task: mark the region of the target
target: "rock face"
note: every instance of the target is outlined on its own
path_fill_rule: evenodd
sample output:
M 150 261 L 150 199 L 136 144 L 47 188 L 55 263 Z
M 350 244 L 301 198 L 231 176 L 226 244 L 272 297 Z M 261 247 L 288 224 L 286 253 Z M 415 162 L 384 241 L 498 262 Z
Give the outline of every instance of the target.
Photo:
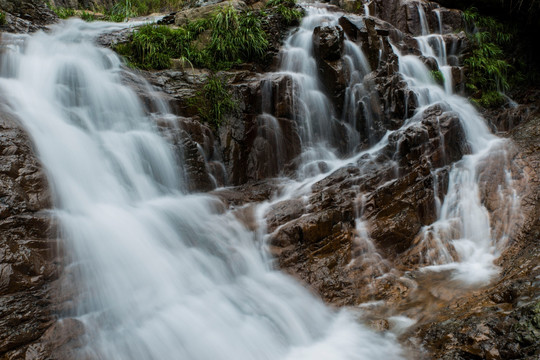
M 488 359 L 536 359 L 540 354 L 540 303 L 538 298 L 539 288 L 538 279 L 540 272 L 537 261 L 540 254 L 540 173 L 539 169 L 540 163 L 538 136 L 540 136 L 540 114 L 536 111 L 528 121 L 515 128 L 509 135 L 516 147 L 512 160 L 525 174 L 528 181 L 520 184 L 519 191 L 522 196 L 523 225 L 513 239 L 509 247 L 498 260 L 498 265 L 503 269 L 500 279 L 486 288 L 456 298 L 443 309 L 435 314 L 431 322 L 415 329 L 415 336 L 430 352 L 434 358 L 455 359 L 483 358 Z
M 43 1 L 39 0 L 0 0 L 0 10 L 6 15 L 6 22 L 4 25 L 0 25 L 0 31 L 15 32 L 15 33 L 26 32 L 33 32 L 42 29 L 47 25 L 51 24 L 57 21 L 57 16 L 47 7 Z
M 53 313 L 55 303 L 52 294 L 60 269 L 60 261 L 57 257 L 58 246 L 54 232 L 53 220 L 46 211 L 51 205 L 51 197 L 45 174 L 35 156 L 29 140 L 15 119 L 4 111 L 0 111 L 0 281 L 0 357 L 4 359 L 24 359 L 30 344 L 38 343 L 45 332 L 55 321 Z

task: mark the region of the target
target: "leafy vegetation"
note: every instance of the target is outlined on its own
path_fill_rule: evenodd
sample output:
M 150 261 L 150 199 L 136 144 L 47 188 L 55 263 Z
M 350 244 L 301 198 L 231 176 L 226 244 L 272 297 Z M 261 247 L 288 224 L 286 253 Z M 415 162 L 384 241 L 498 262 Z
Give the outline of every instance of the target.
M 265 53 L 268 46 L 268 41 L 265 33 L 262 29 L 262 20 L 260 16 L 251 11 L 238 12 L 233 7 L 229 6 L 224 8 L 213 15 L 206 23 L 206 29 L 212 32 L 210 44 L 204 51 L 206 57 L 201 65 L 211 68 L 213 64 L 223 64 L 226 68 L 232 64 L 254 60 L 262 58 Z
M 510 86 L 510 78 L 509 74 L 512 69 L 512 67 L 504 57 L 502 46 L 511 42 L 513 35 L 501 23 L 490 17 L 480 16 L 475 8 L 471 8 L 464 12 L 464 18 L 468 26 L 468 36 L 473 45 L 473 49 L 469 57 L 466 58 L 464 62 L 469 70 L 468 80 L 466 85 L 468 90 L 472 92 L 472 100 L 484 107 L 491 107 L 499 105 L 504 101 L 503 95 L 500 93 L 508 90 Z
M 208 18 L 190 22 L 186 26 L 174 29 L 165 26 L 149 25 L 144 26 L 135 32 L 130 43 L 122 45 L 116 48 L 119 53 L 127 57 L 130 62 L 139 68 L 148 69 L 163 69 L 171 66 L 171 58 L 177 58 L 192 65 L 217 70 L 230 68 L 233 64 L 257 60 L 264 56 L 269 43 L 265 33 L 262 29 L 262 17 L 251 11 L 238 11 L 230 6 L 221 9 L 213 14 Z M 200 36 L 203 32 L 208 36 Z
M 121 0 L 115 4 L 110 15 L 123 16 L 126 18 L 145 15 L 156 12 L 164 12 L 177 10 L 181 8 L 185 5 L 186 1 L 182 0 Z
M 94 13 L 89 12 L 85 11 L 83 11 L 78 14 L 78 15 L 81 19 L 85 21 L 90 22 L 97 20 L 97 19 Z
M 6 24 L 6 17 L 5 13 L 1 12 L 0 13 L 0 26 L 2 26 Z
M 218 128 L 221 124 L 225 115 L 238 111 L 238 106 L 237 102 L 233 100 L 226 78 L 224 76 L 220 76 L 213 74 L 207 80 L 205 84 L 195 97 L 190 100 L 191 105 L 195 106 L 202 119 L 216 128 Z
M 276 13 L 282 16 L 288 26 L 289 25 L 296 24 L 303 16 L 303 12 L 296 7 L 296 0 L 269 0 L 266 4 L 266 9 L 272 9 Z
M 72 17 L 76 15 L 76 13 L 75 9 L 62 7 L 49 6 L 52 11 L 61 19 L 66 19 Z
M 444 84 L 444 76 L 441 71 L 437 70 L 432 70 L 430 73 L 430 74 L 433 79 L 437 84 L 442 85 Z

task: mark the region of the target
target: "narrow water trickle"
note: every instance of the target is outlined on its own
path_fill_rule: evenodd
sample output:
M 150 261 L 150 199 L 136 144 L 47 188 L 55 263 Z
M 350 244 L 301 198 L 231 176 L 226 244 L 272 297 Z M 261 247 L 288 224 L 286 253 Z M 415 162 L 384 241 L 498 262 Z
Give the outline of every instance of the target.
M 4 46 L 0 84 L 4 105 L 19 118 L 32 137 L 41 160 L 46 168 L 55 198 L 55 214 L 75 272 L 80 295 L 75 314 L 64 314 L 83 321 L 86 331 L 86 345 L 79 355 L 84 358 L 144 360 L 155 359 L 310 359 L 400 359 L 403 353 L 394 338 L 374 333 L 360 325 L 349 312 L 329 309 L 294 280 L 266 265 L 257 234 L 249 231 L 213 197 L 186 194 L 179 165 L 170 145 L 161 138 L 154 123 L 133 91 L 122 84 L 121 60 L 110 50 L 96 47 L 92 42 L 96 35 L 117 25 L 69 20 L 55 27 L 49 32 L 23 37 Z M 311 90 L 302 100 L 307 108 L 316 107 L 322 113 L 304 123 L 303 139 L 310 143 L 327 130 L 322 119 L 332 115 L 321 92 Z M 294 64 L 292 59 L 289 71 L 301 81 L 315 81 L 307 76 L 310 64 Z M 266 118 L 269 128 L 276 127 L 272 118 Z

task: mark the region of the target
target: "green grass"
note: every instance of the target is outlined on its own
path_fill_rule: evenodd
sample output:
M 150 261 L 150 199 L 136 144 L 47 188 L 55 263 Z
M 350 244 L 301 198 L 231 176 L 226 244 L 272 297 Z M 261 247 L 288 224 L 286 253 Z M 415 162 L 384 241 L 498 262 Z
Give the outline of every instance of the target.
M 261 29 L 262 21 L 261 17 L 251 11 L 243 12 L 238 12 L 232 7 L 226 7 L 213 15 L 208 21 L 206 28 L 212 30 L 211 42 L 205 50 L 208 57 L 205 62 L 206 67 L 211 67 L 211 64 L 222 64 L 226 67 L 230 64 L 245 62 L 262 58 L 264 55 L 268 46 L 268 41 L 265 32 Z
M 91 22 L 97 20 L 96 16 L 93 13 L 85 11 L 81 11 L 78 16 L 83 20 L 87 22 Z
M 491 17 L 480 16 L 474 7 L 464 11 L 464 18 L 468 26 L 468 36 L 472 45 L 472 50 L 470 55 L 465 59 L 464 63 L 468 69 L 468 79 L 466 85 L 472 96 L 472 101 L 485 107 L 494 107 L 500 105 L 503 101 L 503 95 L 500 93 L 509 90 L 510 86 L 510 74 L 512 67 L 506 59 L 502 46 L 511 42 L 513 36 L 511 32 L 503 25 Z
M 76 12 L 75 9 L 62 7 L 49 6 L 52 11 L 61 19 L 67 19 L 71 17 L 76 16 Z
M 190 99 L 190 104 L 196 108 L 202 120 L 210 124 L 217 129 L 222 124 L 223 118 L 227 115 L 238 111 L 238 106 L 237 102 L 233 100 L 232 95 L 227 80 L 224 76 L 220 76 L 213 74 L 208 77 L 206 82 L 194 98 Z
M 0 26 L 2 26 L 6 24 L 6 22 L 7 22 L 5 13 L 1 12 L 0 13 Z
M 297 8 L 295 0 L 269 0 L 266 4 L 266 8 L 282 16 L 288 26 L 289 25 L 297 24 L 303 16 L 303 11 Z
M 162 69 L 170 67 L 172 58 L 179 58 L 192 65 L 217 70 L 229 69 L 234 64 L 258 60 L 265 56 L 268 45 L 267 35 L 262 29 L 262 17 L 256 13 L 249 11 L 238 11 L 229 6 L 214 13 L 208 18 L 191 22 L 180 28 L 171 28 L 166 26 L 148 25 L 142 27 L 134 33 L 131 42 L 117 47 L 116 51 L 127 57 L 130 62 L 141 69 Z M 202 33 L 210 31 L 210 37 L 205 41 L 198 36 Z
M 181 0 L 121 0 L 114 5 L 113 8 L 106 12 L 106 17 L 112 21 L 119 22 L 131 17 L 141 16 L 159 12 L 167 12 L 179 10 L 189 3 L 189 1 Z

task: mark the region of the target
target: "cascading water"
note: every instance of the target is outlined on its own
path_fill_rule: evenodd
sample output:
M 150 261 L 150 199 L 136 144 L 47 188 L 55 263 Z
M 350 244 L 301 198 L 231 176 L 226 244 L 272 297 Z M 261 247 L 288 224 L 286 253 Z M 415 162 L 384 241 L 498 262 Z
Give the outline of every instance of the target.
M 298 181 L 290 183 L 275 201 L 308 193 L 311 185 L 342 166 L 349 166 L 363 156 L 375 156 L 389 144 L 389 136 L 394 133 L 402 134 L 407 128 L 421 124 L 423 111 L 437 104 L 447 113 L 457 114 L 472 152 L 451 166 L 447 194 L 439 194 L 435 188 L 438 220 L 423 229 L 424 263 L 431 270 L 452 270 L 454 278 L 470 284 L 480 284 L 488 282 L 498 272 L 492 261 L 500 254 L 508 235 L 508 230 L 519 212 L 519 199 L 513 190 L 510 170 L 506 168 L 506 175 L 499 187 L 499 196 L 505 209 L 498 220 L 499 224 L 492 222 L 488 211 L 480 196 L 480 173 L 489 162 L 493 166 L 506 166 L 505 141 L 491 134 L 484 120 L 466 99 L 453 94 L 452 70 L 458 59 L 453 51 L 448 51 L 443 34 L 430 34 L 427 17 L 420 3 L 418 9 L 422 34 L 415 38 L 422 56 L 434 59 L 443 76 L 443 88 L 436 83 L 433 74 L 418 56 L 402 55 L 395 45 L 392 50 L 398 57 L 400 73 L 416 96 L 417 104 L 415 115 L 406 119 L 400 129 L 389 131 L 381 138 L 369 137 L 370 149 L 355 154 L 349 152 L 353 157 L 342 159 L 332 145 L 337 140 L 333 126 L 339 123 L 348 129 L 347 138 L 349 149 L 354 149 L 358 143 L 358 136 L 355 132 L 360 118 L 369 126 L 374 114 L 369 105 L 374 102 L 364 78 L 371 71 L 359 44 L 345 39 L 345 58 L 347 62 L 349 77 L 343 109 L 343 119 L 337 119 L 332 104 L 324 94 L 313 51 L 313 33 L 317 26 L 336 26 L 343 13 L 328 10 L 318 5 L 305 5 L 307 13 L 299 29 L 290 36 L 281 54 L 281 73 L 291 75 L 295 83 L 296 95 L 295 99 L 299 104 L 296 119 L 302 133 L 303 151 L 300 160 Z M 357 221 L 357 232 L 364 235 L 363 241 L 369 243 L 369 223 L 360 217 Z M 443 27 L 441 14 L 437 13 L 440 33 Z M 438 178 L 438 169 L 433 169 L 434 178 Z M 362 18 L 356 17 L 357 21 L 362 22 Z M 505 231 L 494 230 L 503 227 Z M 372 248 L 369 253 L 377 253 Z
M 81 293 L 75 316 L 85 324 L 87 344 L 80 355 L 86 358 L 115 359 L 352 359 L 401 359 L 401 351 L 393 339 L 370 332 L 357 323 L 347 311 L 335 312 L 327 308 L 292 279 L 267 267 L 255 234 L 248 231 L 211 196 L 185 195 L 177 161 L 169 146 L 159 135 L 152 119 L 146 114 L 140 101 L 132 90 L 121 84 L 121 63 L 111 50 L 96 48 L 91 41 L 99 33 L 113 27 L 109 24 L 87 24 L 80 21 L 67 21 L 48 32 L 13 41 L 5 47 L 1 67 L 0 89 L 9 111 L 18 116 L 33 139 L 41 160 L 47 170 L 56 201 L 55 214 L 60 224 L 62 238 L 70 250 Z M 324 95 L 312 92 L 322 102 Z
M 423 35 L 416 37 L 423 56 L 435 58 L 444 78 L 444 90 L 437 86 L 429 70 L 418 57 L 409 55 L 403 56 L 394 48 L 399 57 L 400 71 L 417 95 L 419 112 L 434 104 L 440 104 L 444 109 L 457 114 L 465 133 L 467 141 L 471 148 L 471 153 L 453 165 L 449 174 L 449 182 L 447 194 L 444 198 L 437 221 L 423 230 L 424 239 L 426 243 L 428 263 L 438 264 L 430 269 L 450 269 L 454 271 L 454 277 L 467 284 L 480 284 L 488 282 L 498 272 L 493 263 L 504 247 L 508 232 L 498 233 L 494 231 L 496 226 L 503 226 L 507 231 L 510 224 L 519 217 L 519 199 L 513 188 L 505 149 L 508 143 L 492 134 L 485 122 L 471 104 L 463 98 L 452 93 L 452 67 L 448 65 L 445 40 L 440 34 L 424 34 L 426 20 L 422 23 Z M 489 212 L 480 195 L 480 173 L 490 161 L 492 166 L 502 166 L 507 174 L 498 190 L 502 206 L 506 208 L 505 215 L 498 219 L 499 225 L 491 222 Z M 425 19 L 425 14 L 419 5 L 420 17 Z

